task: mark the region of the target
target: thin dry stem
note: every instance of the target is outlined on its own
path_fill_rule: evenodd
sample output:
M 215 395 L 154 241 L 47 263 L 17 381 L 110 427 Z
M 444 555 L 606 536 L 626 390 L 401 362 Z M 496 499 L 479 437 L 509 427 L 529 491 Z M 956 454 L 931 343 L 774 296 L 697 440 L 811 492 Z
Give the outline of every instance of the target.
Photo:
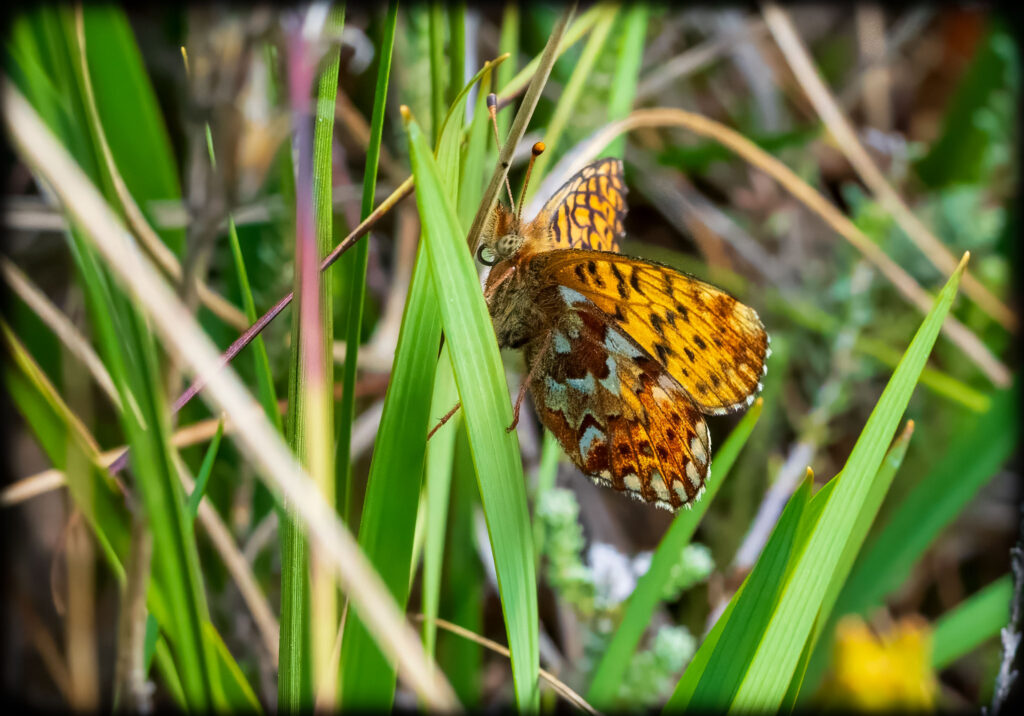
M 959 260 L 916 216 L 889 183 L 870 157 L 821 78 L 786 12 L 773 3 L 767 2 L 763 8 L 764 18 L 788 64 L 841 151 L 870 190 L 879 204 L 886 209 L 918 248 L 939 271 L 946 275 L 953 273 Z M 1012 311 L 969 273 L 965 273 L 962 280 L 962 290 L 988 314 L 1009 330 L 1017 330 L 1017 317 Z
M 436 616 L 433 620 L 437 627 L 473 642 L 505 657 L 510 658 L 510 651 L 499 643 L 475 633 L 458 625 Z M 582 710 L 592 714 L 600 713 L 574 690 L 547 670 L 540 668 L 539 673 L 541 678 L 549 683 L 556 692 L 568 701 Z M 421 622 L 426 620 L 425 614 L 417 614 L 412 617 Z
M 5 256 L 0 256 L 0 274 L 12 289 L 54 333 L 72 354 L 82 363 L 114 406 L 120 409 L 121 405 L 120 397 L 112 380 L 103 363 L 90 344 L 67 317 L 44 295 L 18 267 Z

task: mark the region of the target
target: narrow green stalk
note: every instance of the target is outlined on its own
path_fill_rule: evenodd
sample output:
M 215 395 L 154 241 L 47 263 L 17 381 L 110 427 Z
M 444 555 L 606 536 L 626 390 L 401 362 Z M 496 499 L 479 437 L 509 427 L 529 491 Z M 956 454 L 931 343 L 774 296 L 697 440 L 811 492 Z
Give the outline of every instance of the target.
M 315 108 L 309 108 L 309 94 L 317 69 L 311 47 L 295 26 L 287 31 L 289 103 L 292 111 L 296 162 L 295 179 L 296 252 L 295 295 L 298 309 L 293 313 L 288 422 L 290 446 L 308 470 L 328 504 L 334 504 L 335 480 L 332 445 L 333 433 L 330 404 L 333 387 L 331 372 L 332 305 L 331 284 L 319 272 L 319 260 L 332 249 L 332 154 L 334 110 L 338 78 L 339 48 L 334 48 L 320 66 Z M 282 523 L 282 538 L 286 540 L 282 557 L 282 601 L 278 704 L 280 710 L 290 712 L 312 707 L 315 688 L 335 675 L 328 673 L 337 625 L 337 591 L 331 572 L 310 550 L 292 517 Z M 339 32 L 344 22 L 344 6 L 334 6 L 327 19 L 333 35 Z
M 346 523 L 351 524 L 352 511 L 351 494 L 351 430 L 354 419 L 355 385 L 357 374 L 357 363 L 364 305 L 366 273 L 368 262 L 368 240 L 361 241 L 340 260 L 339 271 L 346 274 L 347 295 L 344 302 L 342 323 L 346 345 L 342 395 L 337 407 L 338 425 L 336 464 L 338 475 L 339 512 Z M 397 21 L 398 0 L 390 0 L 383 25 L 378 54 L 378 66 L 369 140 L 364 177 L 360 218 L 364 221 L 372 211 L 377 178 L 387 97 Z
M 617 61 L 609 98 L 608 121 L 613 122 L 623 119 L 632 111 L 642 61 L 649 9 L 645 2 L 637 2 L 626 9 L 621 22 Z M 625 137 L 621 135 L 609 144 L 602 153 L 602 156 L 623 158 L 625 148 Z
M 465 33 L 466 5 L 465 0 L 458 0 L 449 5 L 448 10 L 449 42 L 449 74 L 448 85 L 445 100 L 446 105 L 454 101 L 455 95 L 465 83 L 465 59 L 466 37 Z
M 439 137 L 444 111 L 445 84 L 444 51 L 444 10 L 439 0 L 430 0 L 428 6 L 431 91 L 431 130 L 434 144 Z
M 497 89 L 509 86 L 517 67 L 519 58 L 520 8 L 517 0 L 511 0 L 504 6 L 498 48 L 499 54 L 509 53 L 509 59 L 497 70 L 494 85 Z M 499 112 L 497 116 L 499 138 L 507 135 L 511 119 L 511 112 Z

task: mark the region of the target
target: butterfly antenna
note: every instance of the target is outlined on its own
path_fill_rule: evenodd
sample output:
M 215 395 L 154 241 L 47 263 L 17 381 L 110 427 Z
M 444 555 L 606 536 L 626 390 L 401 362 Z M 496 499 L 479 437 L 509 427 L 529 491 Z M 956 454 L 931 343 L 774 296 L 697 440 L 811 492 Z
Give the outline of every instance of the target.
M 497 97 L 495 93 L 489 93 L 486 99 L 488 112 L 490 117 L 498 151 L 501 152 L 501 142 L 499 137 L 496 119 L 497 107 Z M 510 202 L 510 207 L 512 212 L 516 211 L 512 190 L 506 172 L 505 182 Z
M 531 156 L 521 190 L 519 201 L 519 208 L 516 214 L 516 225 L 519 225 L 523 208 L 526 190 L 529 183 L 533 167 L 536 160 L 546 149 L 544 142 L 538 142 L 533 145 Z

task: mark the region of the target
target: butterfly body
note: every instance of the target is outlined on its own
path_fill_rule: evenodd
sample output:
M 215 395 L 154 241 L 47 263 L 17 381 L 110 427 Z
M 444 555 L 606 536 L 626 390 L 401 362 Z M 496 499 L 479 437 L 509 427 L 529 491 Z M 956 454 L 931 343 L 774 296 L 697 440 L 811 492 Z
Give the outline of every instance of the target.
M 559 190 L 533 221 L 522 225 L 499 205 L 483 231 L 481 246 L 494 256 L 484 291 L 500 347 L 523 350 L 529 371 L 527 383 L 542 423 L 551 430 L 574 463 L 596 482 L 670 510 L 691 505 L 701 494 L 710 470 L 710 437 L 702 414 L 721 414 L 746 408 L 759 390 L 769 341 L 755 312 L 718 289 L 669 267 L 616 253 L 626 210 L 621 161 L 606 159 L 590 164 Z

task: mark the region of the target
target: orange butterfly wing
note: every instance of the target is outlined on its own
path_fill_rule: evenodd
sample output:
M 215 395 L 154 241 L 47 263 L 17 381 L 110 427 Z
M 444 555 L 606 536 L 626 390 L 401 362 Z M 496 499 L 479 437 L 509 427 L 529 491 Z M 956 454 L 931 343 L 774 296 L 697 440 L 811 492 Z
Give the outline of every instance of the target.
M 596 482 L 672 511 L 683 505 L 689 507 L 701 494 L 709 473 L 711 449 L 707 426 L 696 406 L 675 379 L 593 304 L 573 292 L 565 293 L 561 287 L 548 287 L 543 303 L 562 302 L 566 309 L 560 312 L 543 355 L 537 355 L 538 341 L 527 346 L 527 363 L 540 362 L 541 369 L 530 385 L 534 403 L 543 424 L 551 430 L 576 465 Z
M 625 198 L 627 193 L 622 162 L 618 159 L 600 159 L 588 165 L 570 179 L 549 199 L 531 225 L 548 236 L 548 249 L 563 249 L 578 248 L 618 252 L 619 241 L 625 234 L 623 221 L 627 211 Z
M 750 405 L 762 387 L 760 382 L 770 350 L 768 337 L 756 312 L 714 286 L 660 264 L 604 252 L 580 250 L 560 250 L 538 254 L 532 258 L 530 267 L 542 284 L 551 284 L 572 290 L 595 306 L 649 355 L 660 363 L 704 414 L 723 414 L 738 411 Z

